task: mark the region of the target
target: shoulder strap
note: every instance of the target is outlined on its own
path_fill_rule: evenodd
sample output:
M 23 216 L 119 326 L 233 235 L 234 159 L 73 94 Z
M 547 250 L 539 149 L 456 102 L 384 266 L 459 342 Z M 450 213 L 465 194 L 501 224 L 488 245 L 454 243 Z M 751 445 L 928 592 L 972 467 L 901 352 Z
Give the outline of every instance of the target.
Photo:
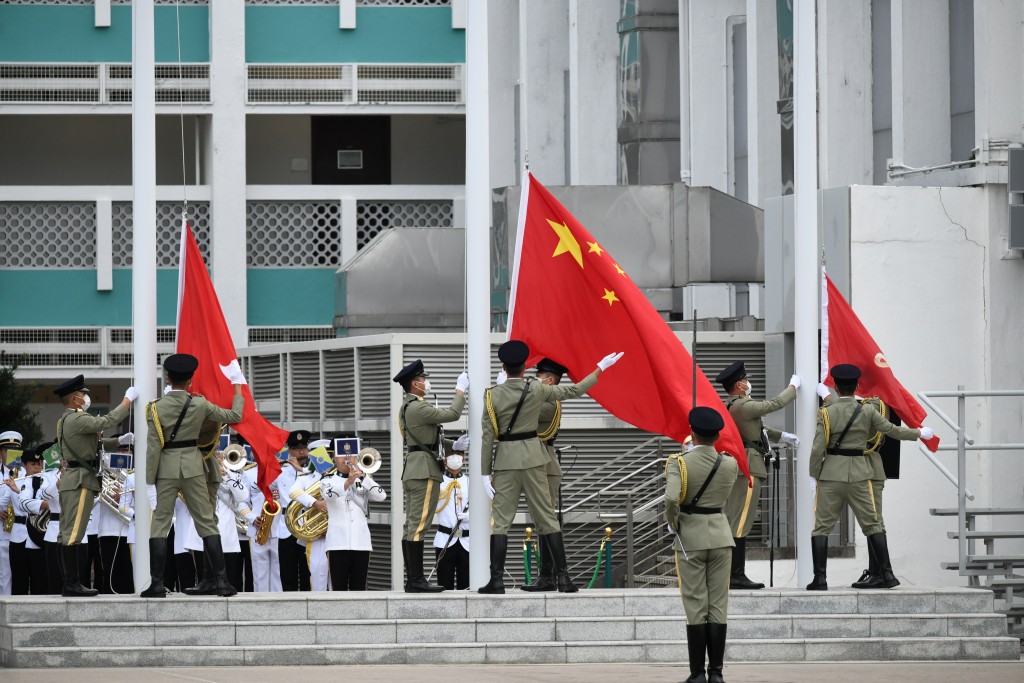
M 699 500 L 709 484 L 717 472 L 723 459 L 722 453 L 719 453 L 712 469 L 708 476 L 694 497 L 690 504 L 694 506 L 698 505 Z
M 517 405 L 509 424 L 505 431 L 506 434 L 510 434 L 524 403 L 530 387 L 530 380 L 524 380 L 524 387 Z
M 185 416 L 192 399 L 192 395 L 187 395 L 185 403 L 176 421 L 168 439 L 168 442 L 174 442 L 178 430 Z
M 85 469 L 89 470 L 92 474 L 97 475 L 99 472 L 86 462 L 79 459 L 77 455 L 73 455 L 63 447 L 65 443 L 63 436 L 63 428 L 65 420 L 69 415 L 64 415 L 58 422 L 57 428 L 58 432 L 58 444 L 60 448 L 61 456 L 64 460 L 72 460 L 76 462 Z
M 837 440 L 833 448 L 840 448 L 842 442 L 847 433 L 862 410 L 863 406 L 863 403 L 858 403 L 853 414 Z
M 417 400 L 419 400 L 416 397 L 405 402 L 400 410 L 399 423 L 400 431 L 405 438 L 412 441 L 417 448 L 425 449 L 422 443 L 408 430 L 406 420 L 406 413 L 408 406 Z

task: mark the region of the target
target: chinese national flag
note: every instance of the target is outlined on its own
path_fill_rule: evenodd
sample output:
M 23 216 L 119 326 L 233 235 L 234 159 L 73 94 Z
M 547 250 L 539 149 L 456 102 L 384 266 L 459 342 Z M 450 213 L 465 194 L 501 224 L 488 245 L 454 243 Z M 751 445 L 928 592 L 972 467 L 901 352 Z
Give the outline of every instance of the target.
M 567 367 L 571 378 L 577 382 L 593 370 L 597 361 L 612 352 L 625 352 L 623 357 L 588 393 L 611 414 L 643 430 L 659 433 L 682 443 L 690 433 L 688 414 L 692 407 L 692 358 L 673 332 L 609 252 L 528 172 L 524 177 L 509 318 L 510 338 L 526 341 L 531 350 L 530 365 L 546 356 Z M 726 422 L 716 446 L 734 456 L 744 474 L 750 476 L 745 452 L 739 432 L 715 389 L 698 368 L 697 377 L 697 404 L 717 409 Z
M 238 358 L 216 294 L 192 231 L 183 218 L 180 259 L 177 334 L 177 352 L 191 354 L 199 360 L 199 366 L 193 378 L 193 391 L 222 407 L 230 406 L 234 395 L 234 387 L 220 369 Z M 257 412 L 249 386 L 242 387 L 245 400 L 243 420 L 232 427 L 251 444 L 258 465 L 257 484 L 268 502 L 274 500 L 268 486 L 281 474 L 281 467 L 276 457 L 286 440 L 288 432 L 270 423 Z
M 845 299 L 823 269 L 822 304 L 822 325 L 823 329 L 821 345 L 822 373 L 824 383 L 834 386 L 834 381 L 828 373 L 829 368 L 839 364 L 851 364 L 857 366 L 863 373 L 859 381 L 858 394 L 865 397 L 877 396 L 898 415 L 905 424 L 912 428 L 920 428 L 927 414 L 916 400 L 896 378 L 883 353 Z M 923 443 L 933 452 L 937 451 L 939 439 L 935 437 Z

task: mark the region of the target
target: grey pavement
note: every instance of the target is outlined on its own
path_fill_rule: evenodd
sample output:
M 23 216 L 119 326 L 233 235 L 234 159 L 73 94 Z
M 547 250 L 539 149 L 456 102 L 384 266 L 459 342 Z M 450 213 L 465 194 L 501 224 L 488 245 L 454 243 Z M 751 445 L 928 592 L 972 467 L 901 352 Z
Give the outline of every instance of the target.
M 13 670 L 0 669 L 0 681 L 7 683 L 142 683 L 279 683 L 283 680 L 298 681 L 342 680 L 363 683 L 392 682 L 440 683 L 485 681 L 489 679 L 503 683 L 583 682 L 588 683 L 676 683 L 689 675 L 683 665 L 607 664 L 525 665 L 389 665 L 367 666 L 266 667 L 153 668 Z M 726 664 L 724 675 L 728 683 L 839 683 L 870 680 L 874 683 L 941 683 L 947 681 L 1024 681 L 1024 662 L 997 663 L 983 662 L 901 662 L 897 663 L 816 663 Z

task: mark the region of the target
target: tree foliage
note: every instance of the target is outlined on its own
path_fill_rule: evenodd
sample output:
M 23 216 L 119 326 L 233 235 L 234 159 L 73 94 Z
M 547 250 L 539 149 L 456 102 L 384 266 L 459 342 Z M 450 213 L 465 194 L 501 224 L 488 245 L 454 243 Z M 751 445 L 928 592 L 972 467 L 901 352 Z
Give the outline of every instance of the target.
M 43 432 L 37 420 L 38 412 L 30 409 L 29 404 L 36 389 L 36 383 L 18 384 L 15 377 L 19 363 L 17 358 L 0 351 L 0 431 L 13 430 L 22 433 L 24 445 L 37 445 L 42 441 Z

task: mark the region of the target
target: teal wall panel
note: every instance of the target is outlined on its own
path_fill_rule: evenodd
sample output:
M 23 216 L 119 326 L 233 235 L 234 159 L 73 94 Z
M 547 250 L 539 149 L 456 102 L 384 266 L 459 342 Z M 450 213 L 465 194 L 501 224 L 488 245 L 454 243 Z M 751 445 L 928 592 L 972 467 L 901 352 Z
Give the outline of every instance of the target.
M 447 7 L 356 7 L 357 29 L 339 29 L 339 11 L 337 6 L 246 6 L 246 61 L 252 63 L 307 63 L 328 62 L 403 63 L 461 63 L 465 61 L 465 32 L 451 28 L 451 9 Z
M 95 28 L 93 6 L 0 5 L 0 62 L 131 62 L 132 36 L 131 7 L 120 5 L 111 7 L 111 27 Z M 181 32 L 181 62 L 209 62 L 209 14 L 206 6 L 182 6 L 180 10 Z M 155 7 L 156 62 L 178 62 L 176 8 L 172 6 Z
M 252 326 L 307 326 L 332 324 L 335 311 L 335 270 L 326 269 L 251 269 L 247 270 L 248 324 Z

